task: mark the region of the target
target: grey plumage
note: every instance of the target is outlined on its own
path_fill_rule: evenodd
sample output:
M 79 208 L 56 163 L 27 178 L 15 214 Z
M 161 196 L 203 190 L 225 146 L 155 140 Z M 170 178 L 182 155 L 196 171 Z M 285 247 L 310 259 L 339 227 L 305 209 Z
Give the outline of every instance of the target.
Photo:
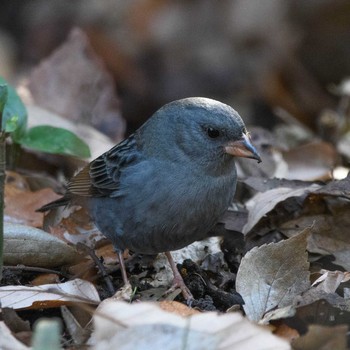
M 188 98 L 167 104 L 155 113 L 144 125 L 128 138 L 93 161 L 70 181 L 65 198 L 42 207 L 42 211 L 70 202 L 72 198 L 84 201 L 99 230 L 111 240 L 118 252 L 128 248 L 136 252 L 152 254 L 179 249 L 197 240 L 203 239 L 229 205 L 234 195 L 237 179 L 234 155 L 260 159 L 255 149 L 250 143 L 244 123 L 236 111 L 220 102 L 204 98 Z

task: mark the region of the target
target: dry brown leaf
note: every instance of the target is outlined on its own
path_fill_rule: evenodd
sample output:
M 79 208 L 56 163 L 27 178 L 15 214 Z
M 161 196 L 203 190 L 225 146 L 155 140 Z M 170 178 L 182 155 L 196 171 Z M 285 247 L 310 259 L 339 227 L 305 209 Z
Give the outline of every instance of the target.
M 3 321 L 0 321 L 0 348 L 3 350 L 29 350 L 30 348 L 26 346 L 14 337 L 11 332 L 8 328 Z
M 336 259 L 335 263 L 343 267 L 347 270 L 350 270 L 350 256 L 348 253 L 350 249 L 350 237 L 348 234 L 348 228 L 350 224 L 350 218 L 349 214 L 350 206 L 350 178 L 348 177 L 342 180 L 332 181 L 323 186 L 315 187 L 315 191 L 311 189 L 306 197 L 298 197 L 281 203 L 268 213 L 260 223 L 251 231 L 252 235 L 263 235 L 267 231 L 277 231 L 288 237 L 292 237 L 302 229 L 308 227 L 313 226 L 311 237 L 308 241 L 308 251 L 318 254 L 325 255 L 334 255 Z M 264 212 L 264 201 L 261 201 L 255 205 Z M 253 213 L 257 209 L 253 207 Z
M 100 302 L 98 293 L 94 285 L 89 282 L 80 279 L 76 279 L 71 281 L 59 284 L 50 284 L 32 287 L 20 286 L 8 286 L 0 287 L 0 296 L 2 307 L 9 307 L 17 310 L 20 309 L 32 309 L 58 307 L 58 306 L 67 305 L 78 302 L 95 304 Z
M 117 255 L 112 243 L 108 243 L 100 247 L 95 250 L 95 253 L 97 257 L 102 258 L 105 265 L 115 265 L 116 261 L 118 261 Z M 125 260 L 127 258 L 129 257 L 124 255 Z M 127 252 L 124 253 L 127 254 Z
M 294 329 L 283 323 L 277 326 L 274 332 L 274 334 L 279 336 L 289 341 L 290 342 L 300 336 L 297 330 Z
M 229 230 L 233 231 L 242 232 L 243 228 L 247 221 L 248 216 L 248 212 L 245 210 L 246 211 L 240 210 L 241 211 L 228 209 L 221 218 L 220 217 L 219 223 L 223 223 L 226 229 Z
M 345 300 L 336 294 L 329 294 L 322 292 L 320 292 L 310 298 L 307 294 L 310 294 L 307 290 L 297 302 L 301 304 L 296 309 L 296 314 L 288 320 L 288 324 L 294 325 L 296 329 L 305 330 L 305 326 L 312 324 L 318 324 L 326 326 L 332 326 L 346 324 L 350 324 L 350 312 L 349 301 Z
M 304 188 L 310 186 L 310 182 L 298 180 L 290 180 L 282 178 L 272 178 L 268 179 L 259 177 L 249 177 L 241 181 L 251 189 L 258 192 L 265 192 L 277 188 L 288 188 L 293 189 Z
M 350 198 L 350 172 L 347 177 L 343 179 L 339 180 L 336 180 L 328 182 L 325 186 L 323 186 L 314 192 L 314 195 L 329 196 L 334 196 L 339 197 Z
M 308 251 L 323 255 L 334 255 L 336 264 L 343 267 L 347 270 L 350 270 L 350 257 L 349 253 L 350 249 L 350 238 L 348 234 L 348 228 L 350 224 L 349 210 L 350 206 L 347 202 L 343 208 L 339 208 L 334 211 L 317 215 L 311 215 L 305 216 L 283 223 L 279 228 L 280 232 L 289 237 L 293 236 L 298 231 L 302 228 L 313 225 L 312 233 L 308 242 Z
M 319 185 L 313 184 L 312 185 L 300 188 L 295 189 L 283 187 L 273 189 L 256 195 L 250 200 L 246 204 L 248 208 L 249 212 L 248 216 L 248 220 L 246 224 L 243 228 L 243 233 L 246 234 L 268 213 L 275 208 L 276 205 L 285 200 L 292 197 L 306 196 L 310 191 L 314 191 L 320 187 Z
M 198 310 L 191 308 L 187 306 L 182 303 L 175 301 L 169 301 L 165 300 L 158 303 L 159 307 L 163 310 L 172 313 L 176 314 L 183 317 L 189 316 L 200 313 Z
M 17 333 L 30 332 L 31 330 L 31 325 L 29 321 L 28 320 L 24 321 L 13 308 L 2 308 L 1 311 L 1 315 L 2 319 L 5 323 L 10 329 L 13 333 Z
M 68 206 L 64 207 L 60 207 L 50 211 L 45 215 L 43 229 L 58 238 L 75 246 L 80 243 L 92 248 L 96 247 L 96 243 L 101 241 L 103 242 L 107 241 L 106 237 L 97 229 L 86 209 L 78 206 Z
M 319 325 L 310 325 L 306 334 L 300 338 L 296 339 L 292 342 L 293 349 L 298 350 L 344 350 L 348 349 L 347 344 L 347 339 L 348 325 L 340 325 L 332 327 L 327 327 Z
M 68 270 L 70 274 L 78 278 L 79 278 L 92 282 L 96 281 L 98 277 L 98 271 L 96 267 L 96 265 L 92 260 L 84 259 L 77 264 L 69 267 Z
M 292 305 L 283 308 L 279 308 L 266 313 L 264 317 L 260 323 L 266 324 L 272 321 L 281 320 L 299 331 L 299 333 L 304 333 L 308 324 L 319 324 L 332 326 L 342 324 L 348 324 L 350 321 L 350 301 L 341 297 L 335 293 L 328 293 L 316 287 L 312 287 L 296 297 Z
M 62 317 L 64 321 L 65 326 L 75 345 L 82 345 L 86 343 L 91 334 L 91 330 L 90 323 L 91 317 L 89 314 L 88 325 L 81 324 L 80 319 L 76 317 L 76 313 L 72 312 L 67 306 L 61 306 L 61 311 Z M 86 314 L 86 310 L 82 310 L 82 308 L 77 308 L 71 307 L 75 311 L 79 310 L 85 313 L 83 316 L 87 315 Z M 79 314 L 78 312 L 78 316 L 82 316 Z M 84 316 L 83 319 L 84 321 Z
M 57 274 L 51 273 L 44 273 L 46 274 L 41 274 L 36 277 L 31 281 L 31 285 L 36 286 L 38 286 L 46 284 L 59 283 L 59 277 Z
M 296 311 L 294 305 L 290 305 L 285 307 L 275 309 L 270 311 L 265 314 L 263 318 L 259 323 L 262 324 L 268 324 L 271 322 L 269 321 L 278 320 L 289 318 L 295 315 Z
M 5 196 L 9 196 L 28 191 L 30 191 L 30 187 L 25 177 L 13 171 L 6 171 L 5 186 Z
M 70 119 L 76 122 L 82 122 L 92 125 L 114 139 L 119 141 L 123 138 L 125 130 L 125 122 L 121 116 L 119 101 L 116 96 L 115 85 L 112 78 L 105 68 L 100 58 L 94 53 L 84 32 L 76 28 L 72 32 L 64 44 L 53 52 L 51 56 L 40 64 L 32 73 L 28 85 L 35 103 Z
M 110 300 L 119 301 L 124 301 L 131 302 L 135 292 L 130 282 L 129 282 L 125 284 L 120 288 L 116 291 L 116 292 L 110 299 Z M 104 302 L 107 302 L 108 299 L 105 299 Z
M 340 262 L 345 263 L 344 268 L 349 270 L 350 256 L 346 253 L 349 248 L 347 247 L 349 238 L 346 232 L 350 222 L 348 213 L 350 206 L 349 202 L 350 194 L 350 179 L 349 177 L 336 181 L 332 181 L 325 185 L 319 184 L 309 185 L 310 189 L 303 196 L 289 198 L 279 203 L 259 221 L 249 233 L 251 237 L 261 236 L 268 232 L 280 232 L 289 237 L 293 236 L 302 229 L 311 226 L 315 222 L 315 227 L 312 233 L 312 239 L 308 241 L 308 250 L 320 254 L 331 254 L 336 251 L 337 257 L 337 265 Z M 270 192 L 265 189 L 276 185 L 276 180 L 266 181 L 267 187 L 258 182 L 251 180 L 248 185 L 265 190 L 264 194 Z M 295 189 L 307 187 L 306 182 L 294 181 L 283 182 L 287 187 L 291 187 Z M 264 196 L 259 196 L 260 200 L 254 208 L 254 198 L 251 215 L 256 212 L 256 209 L 261 209 L 265 214 L 264 203 Z M 278 188 L 274 189 L 278 192 Z
M 27 191 L 13 192 L 15 191 L 7 191 L 5 198 L 5 218 L 6 222 L 10 222 L 19 224 L 28 225 L 35 227 L 42 227 L 43 218 L 43 214 L 35 211 L 36 209 L 41 207 L 42 205 L 59 198 L 59 196 L 50 189 L 46 188 L 35 192 Z
M 340 284 L 346 282 L 350 280 L 350 272 L 334 271 L 321 270 L 320 273 L 322 274 L 318 279 L 313 282 L 312 287 L 316 286 L 316 289 L 321 290 L 327 293 L 335 293 Z
M 209 254 L 214 254 L 221 251 L 220 244 L 220 237 L 211 237 L 201 241 L 197 241 L 181 249 L 172 252 L 172 256 L 175 262 L 176 263 L 184 261 L 186 259 L 190 259 L 195 262 L 201 261 Z M 150 284 L 154 287 L 161 287 L 165 285 L 171 285 L 173 278 L 173 274 L 171 269 L 167 261 L 165 254 L 158 254 L 153 264 L 153 266 L 156 272 L 154 279 Z
M 33 227 L 8 223 L 5 223 L 4 228 L 4 263 L 10 265 L 15 265 L 22 264 L 30 266 L 48 267 L 54 267 L 75 262 L 80 258 L 76 251 L 66 243 L 44 231 Z
M 315 142 L 297 147 L 283 153 L 283 157 L 288 165 L 287 179 L 293 179 L 309 181 L 320 180 L 327 180 L 331 179 L 331 170 L 335 167 L 337 160 L 337 153 L 335 149 L 331 144 L 324 142 Z
M 275 308 L 280 308 L 292 304 L 294 299 L 304 291 L 310 287 L 309 276 L 310 276 L 306 250 L 307 238 L 311 229 L 306 229 L 298 235 L 292 238 L 277 243 L 273 243 L 254 248 L 246 254 L 242 260 L 238 270 L 236 281 L 236 290 L 243 298 L 245 302 L 244 309 L 248 317 L 252 320 L 257 321 L 261 320 L 265 313 Z
M 289 343 L 282 339 L 270 333 L 268 329 L 250 322 L 239 313 L 231 313 L 222 315 L 212 312 L 202 313 L 186 317 L 182 317 L 178 315 L 161 310 L 155 303 L 142 302 L 134 304 L 109 300 L 98 307 L 94 316 L 95 330 L 93 336 L 95 350 L 102 350 L 116 348 L 122 350 L 147 349 L 165 349 L 169 350 L 182 349 L 204 350 L 221 349 L 253 350 L 268 349 L 290 349 Z

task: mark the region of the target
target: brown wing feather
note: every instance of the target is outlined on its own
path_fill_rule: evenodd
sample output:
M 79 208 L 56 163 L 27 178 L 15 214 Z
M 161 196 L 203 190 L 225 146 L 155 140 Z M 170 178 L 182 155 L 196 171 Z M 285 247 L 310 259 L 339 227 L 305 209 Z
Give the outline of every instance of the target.
M 88 197 L 92 195 L 91 193 L 91 189 L 92 185 L 91 186 L 90 169 L 90 164 L 85 167 L 77 174 L 76 174 L 68 184 L 68 192 L 74 194 L 81 196 Z
M 121 171 L 126 167 L 142 158 L 142 156 L 138 148 L 134 135 L 131 136 L 114 147 L 110 150 L 99 157 L 82 169 L 79 173 L 74 176 L 68 184 L 67 192 L 63 197 L 53 202 L 49 203 L 38 209 L 35 211 L 44 212 L 60 206 L 69 205 L 74 195 L 82 197 L 101 196 L 108 196 L 112 195 L 115 197 L 118 191 L 119 185 L 119 179 Z
M 139 154 L 134 135 L 132 135 L 108 151 L 97 158 L 85 167 L 76 175 L 72 178 L 68 185 L 68 193 L 85 197 L 98 196 L 107 196 L 119 189 L 119 178 L 121 169 L 132 163 L 139 158 Z

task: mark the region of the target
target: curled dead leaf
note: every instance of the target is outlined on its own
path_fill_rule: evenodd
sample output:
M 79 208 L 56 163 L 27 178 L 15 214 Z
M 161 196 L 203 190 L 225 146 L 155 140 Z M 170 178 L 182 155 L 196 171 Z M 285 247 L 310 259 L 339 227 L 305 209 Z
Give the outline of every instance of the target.
M 46 232 L 36 228 L 17 224 L 5 223 L 4 226 L 4 263 L 10 265 L 16 265 L 21 264 L 31 266 L 36 266 L 48 268 L 72 263 L 77 261 L 80 257 L 76 250 L 63 241 Z

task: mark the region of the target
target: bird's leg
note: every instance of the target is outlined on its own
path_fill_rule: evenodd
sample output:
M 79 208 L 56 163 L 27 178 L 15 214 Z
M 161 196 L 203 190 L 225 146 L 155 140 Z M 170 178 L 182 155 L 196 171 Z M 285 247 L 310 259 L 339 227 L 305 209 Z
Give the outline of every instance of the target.
M 129 284 L 129 281 L 126 272 L 124 261 L 123 255 L 123 251 L 117 250 L 117 253 L 120 267 L 123 280 L 125 286 Z
M 187 287 L 182 277 L 177 268 L 170 252 L 165 252 L 165 254 L 168 260 L 173 273 L 174 277 L 171 288 L 167 291 L 167 294 L 172 292 L 173 291 L 178 288 L 180 288 L 183 296 L 189 304 L 193 299 L 194 299 L 192 294 L 188 288 Z
M 114 295 L 113 298 L 116 300 L 122 300 L 130 302 L 133 298 L 134 295 L 132 287 L 128 279 L 126 272 L 123 255 L 123 251 L 118 249 L 116 249 L 117 254 L 118 256 L 119 264 L 123 280 L 124 286 L 117 291 Z

